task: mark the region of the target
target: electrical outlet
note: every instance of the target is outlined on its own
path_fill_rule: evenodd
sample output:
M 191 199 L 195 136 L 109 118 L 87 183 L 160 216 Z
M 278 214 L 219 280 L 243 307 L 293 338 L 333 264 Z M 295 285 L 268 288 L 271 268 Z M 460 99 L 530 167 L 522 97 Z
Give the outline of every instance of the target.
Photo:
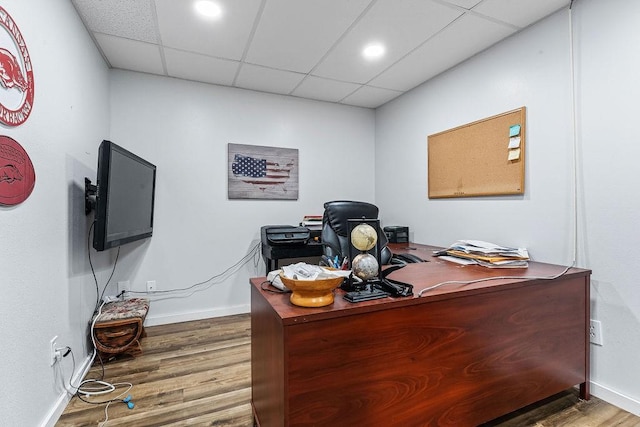
M 50 341 L 50 366 L 54 366 L 60 356 L 60 352 L 57 350 L 57 342 L 58 336 L 54 336 Z
M 156 281 L 154 280 L 152 281 L 147 281 L 147 292 L 155 292 L 156 290 Z
M 591 319 L 590 322 L 590 327 L 589 332 L 590 342 L 597 345 L 602 346 L 603 344 L 602 330 L 601 326 L 601 322 L 597 320 Z
M 131 290 L 130 283 L 130 281 L 126 280 L 128 281 L 120 281 L 117 283 L 118 291 L 118 295 L 119 295 L 123 292 L 127 292 Z

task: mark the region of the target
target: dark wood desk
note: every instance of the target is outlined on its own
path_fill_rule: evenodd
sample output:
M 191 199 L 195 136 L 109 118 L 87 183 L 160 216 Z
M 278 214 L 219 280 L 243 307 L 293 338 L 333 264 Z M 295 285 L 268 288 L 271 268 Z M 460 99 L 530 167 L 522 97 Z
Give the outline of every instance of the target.
M 589 294 L 590 270 L 573 268 L 557 279 L 501 279 L 467 285 L 447 285 L 417 297 L 419 290 L 446 280 L 471 280 L 491 276 L 551 276 L 562 272 L 565 267 L 531 262 L 528 269 L 493 270 L 477 266 L 463 266 L 432 258 L 432 247 L 412 244 L 390 245 L 394 252 L 409 251 L 432 262 L 408 265 L 389 276 L 415 285 L 416 297 L 378 300 L 352 304 L 342 299 L 342 290 L 336 290 L 336 299 L 331 306 L 316 308 L 293 307 L 286 295 L 269 293 L 261 289 L 262 278 L 251 279 L 252 376 L 252 404 L 258 426 L 476 426 L 579 384 L 582 399 L 589 399 Z

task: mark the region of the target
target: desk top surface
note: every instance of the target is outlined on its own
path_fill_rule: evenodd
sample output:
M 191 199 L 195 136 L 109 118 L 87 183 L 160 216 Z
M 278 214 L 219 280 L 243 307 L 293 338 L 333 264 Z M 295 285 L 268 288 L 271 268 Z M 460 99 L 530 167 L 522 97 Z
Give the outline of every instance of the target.
M 566 266 L 534 262 L 530 262 L 528 268 L 516 269 L 492 269 L 475 265 L 461 265 L 442 260 L 433 256 L 433 252 L 443 248 L 405 242 L 404 244 L 388 244 L 393 253 L 411 253 L 429 262 L 409 264 L 387 276 L 391 279 L 413 284 L 414 297 L 394 298 L 388 297 L 383 299 L 353 303 L 343 300 L 344 291 L 336 289 L 334 302 L 328 306 L 315 308 L 299 307 L 292 304 L 289 299 L 290 294 L 279 294 L 263 290 L 262 286 L 266 280 L 265 276 L 250 279 L 251 284 L 269 303 L 286 325 L 385 309 L 412 305 L 483 293 L 492 292 L 544 283 L 565 271 Z M 579 278 L 589 278 L 591 270 L 571 268 L 556 280 Z M 455 281 L 466 282 L 494 278 L 469 284 L 463 283 L 449 283 L 419 295 L 420 290 L 445 282 Z

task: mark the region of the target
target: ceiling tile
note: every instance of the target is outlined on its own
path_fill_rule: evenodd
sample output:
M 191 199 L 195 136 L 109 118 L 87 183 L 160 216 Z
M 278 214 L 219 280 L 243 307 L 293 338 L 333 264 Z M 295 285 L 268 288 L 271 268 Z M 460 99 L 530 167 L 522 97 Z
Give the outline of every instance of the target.
M 312 73 L 317 76 L 358 83 L 365 83 L 443 28 L 462 13 L 456 9 L 439 4 L 422 0 L 405 0 L 401 2 L 394 0 L 379 0 Z M 375 41 L 384 43 L 387 53 L 377 61 L 366 61 L 361 55 L 361 51 L 365 45 Z
M 304 74 L 267 68 L 248 64 L 244 64 L 241 68 L 234 86 L 250 89 L 281 94 L 289 94 L 300 82 L 304 78 Z
M 164 53 L 168 76 L 203 82 L 229 86 L 232 84 L 240 63 L 235 61 L 225 60 L 188 52 L 180 51 L 168 48 L 164 48 Z
M 164 71 L 159 49 L 157 45 L 101 34 L 95 34 L 96 40 L 105 55 L 109 60 L 111 67 L 148 73 L 164 75 Z
M 339 0 L 269 0 L 266 4 L 262 16 L 246 58 L 247 62 L 275 68 L 307 73 L 312 69 L 369 4 L 372 0 L 353 0 L 349 1 Z
M 89 29 L 96 32 L 152 43 L 158 43 L 150 0 L 71 0 Z
M 406 91 L 420 84 L 426 80 L 452 67 L 515 32 L 514 28 L 491 21 L 472 15 L 464 15 L 420 47 L 371 81 L 371 85 L 392 89 Z
M 402 94 L 402 92 L 379 88 L 368 86 L 362 86 L 361 88 L 340 102 L 340 103 L 370 108 L 375 108 L 393 99 Z
M 171 0 L 155 0 L 159 27 L 161 34 L 162 44 L 167 47 L 184 50 L 216 57 L 237 60 L 241 59 L 250 36 L 260 5 L 260 0 L 244 0 L 240 1 L 228 0 L 218 0 L 222 10 L 222 16 L 217 19 L 208 19 L 197 16 L 192 7 L 185 7 L 186 3 L 191 6 L 191 2 Z
M 526 2 L 526 7 L 523 7 L 522 1 L 506 0 L 485 0 L 474 8 L 473 11 L 517 26 L 523 28 L 564 7 L 569 5 L 570 0 L 531 0 Z
M 483 0 L 443 0 L 448 3 L 462 7 L 466 9 L 470 9 L 482 1 Z
M 374 108 L 474 55 L 521 28 L 527 26 L 568 5 L 571 0 L 217 0 L 224 11 L 220 19 L 210 21 L 195 15 L 192 0 L 71 0 L 96 44 L 112 67 L 230 86 Z M 374 41 L 386 43 L 387 54 L 377 61 L 365 61 L 361 56 L 362 47 Z
M 333 80 L 325 79 L 312 76 L 307 76 L 291 95 L 307 98 L 332 102 L 338 102 L 359 88 L 361 85 Z

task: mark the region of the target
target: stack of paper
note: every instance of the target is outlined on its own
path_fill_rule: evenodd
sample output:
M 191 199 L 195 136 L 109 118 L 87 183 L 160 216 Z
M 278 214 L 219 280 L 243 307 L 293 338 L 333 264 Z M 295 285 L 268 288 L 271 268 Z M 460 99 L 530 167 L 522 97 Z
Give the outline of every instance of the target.
M 299 262 L 299 263 L 287 265 L 282 267 L 282 272 L 285 277 L 296 280 L 318 280 L 336 277 L 347 277 L 351 274 L 351 270 L 341 270 L 327 269 L 321 266 Z
M 512 248 L 500 246 L 492 243 L 475 240 L 460 240 L 451 245 L 450 247 L 435 254 L 445 260 L 462 264 L 475 264 L 491 268 L 524 268 L 528 267 L 529 254 L 526 248 Z
M 302 226 L 306 227 L 311 230 L 321 230 L 322 228 L 322 215 L 305 215 L 302 220 L 300 224 Z

